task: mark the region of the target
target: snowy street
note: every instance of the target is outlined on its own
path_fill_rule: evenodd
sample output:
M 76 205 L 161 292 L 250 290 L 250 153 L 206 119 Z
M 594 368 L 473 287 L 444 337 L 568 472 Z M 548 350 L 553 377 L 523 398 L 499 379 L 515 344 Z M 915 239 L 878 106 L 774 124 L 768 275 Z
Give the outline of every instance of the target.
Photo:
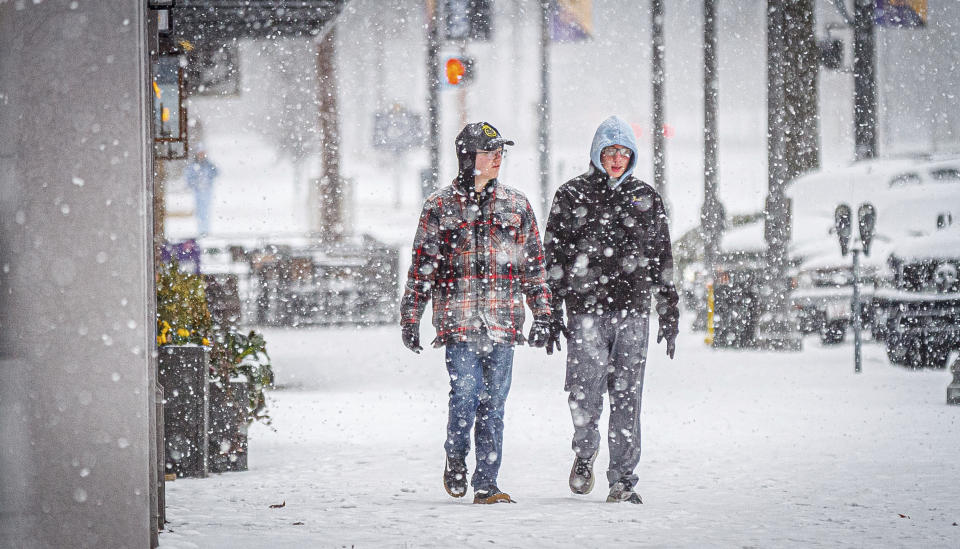
M 250 471 L 166 483 L 167 529 L 160 537 L 161 548 L 453 546 L 560 547 L 658 546 L 691 547 L 865 546 L 960 547 L 960 503 L 956 497 L 960 475 L 960 409 L 945 405 L 946 371 L 911 371 L 889 365 L 879 345 L 865 345 L 863 374 L 854 375 L 851 344 L 827 347 L 808 337 L 803 354 L 785 354 L 712 350 L 702 343 L 702 333 L 681 332 L 676 361 L 666 360 L 662 346 L 652 346 L 644 386 L 642 419 L 644 454 L 637 472 L 645 505 L 607 504 L 602 481 L 589 496 L 573 496 L 566 483 L 572 461 L 569 438 L 572 428 L 562 387 L 565 352 L 548 357 L 540 350 L 518 348 L 507 407 L 503 465 L 498 484 L 518 501 L 517 505 L 474 506 L 469 497 L 457 500 L 446 495 L 441 484 L 447 382 L 441 349 L 414 355 L 401 347 L 398 328 L 265 330 L 279 387 L 270 393 L 271 427 L 256 423 L 250 433 Z M 605 442 L 595 466 L 601 479 L 607 458 Z

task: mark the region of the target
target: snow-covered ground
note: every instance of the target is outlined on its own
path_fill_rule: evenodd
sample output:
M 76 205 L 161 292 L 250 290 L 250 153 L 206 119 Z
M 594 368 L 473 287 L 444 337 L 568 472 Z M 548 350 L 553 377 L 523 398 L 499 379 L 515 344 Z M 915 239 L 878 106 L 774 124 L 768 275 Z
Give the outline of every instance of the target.
M 689 547 L 865 546 L 960 547 L 960 408 L 945 405 L 946 371 L 910 371 L 889 365 L 880 346 L 865 346 L 863 374 L 854 375 L 852 346 L 822 347 L 810 338 L 801 354 L 711 350 L 702 343 L 702 334 L 681 333 L 676 361 L 666 360 L 662 346 L 653 347 L 647 370 L 642 417 L 644 452 L 638 471 L 644 506 L 606 504 L 601 482 L 589 496 L 571 495 L 566 482 L 573 456 L 568 444 L 572 430 L 563 391 L 563 357 L 523 347 L 516 354 L 513 384 L 507 407 L 503 465 L 499 485 L 519 502 L 515 505 L 479 506 L 447 496 L 441 485 L 447 383 L 441 350 L 430 349 L 417 356 L 404 349 L 395 327 L 265 331 L 280 387 L 270 392 L 272 427 L 257 424 L 250 430 L 250 471 L 166 483 L 167 529 L 160 538 L 162 548 L 451 546 L 564 547 L 656 546 Z M 604 447 L 596 464 L 603 472 L 607 457 Z
M 822 347 L 811 337 L 800 354 L 715 350 L 704 346 L 702 333 L 681 332 L 676 361 L 667 361 L 661 345 L 652 347 L 647 371 L 642 413 L 644 452 L 638 471 L 644 506 L 606 505 L 603 485 L 587 496 L 573 496 L 567 487 L 572 429 L 563 386 L 564 357 L 522 347 L 516 353 L 512 391 L 507 403 L 504 457 L 499 486 L 520 502 L 515 505 L 479 506 L 447 496 L 441 485 L 447 385 L 442 351 L 430 349 L 416 356 L 402 347 L 397 327 L 264 330 L 280 387 L 270 392 L 272 425 L 254 424 L 250 434 L 250 471 L 166 483 L 167 528 L 160 538 L 162 548 L 356 547 L 407 546 L 607 547 L 612 546 L 865 546 L 960 547 L 960 409 L 944 403 L 950 376 L 946 371 L 909 371 L 889 365 L 880 345 L 865 346 L 863 374 L 854 375 L 852 346 Z M 218 236 L 301 232 L 307 228 L 304 188 L 291 185 L 286 165 L 262 153 L 249 136 L 212 131 L 207 145 L 222 170 L 214 202 L 213 231 Z M 353 225 L 392 244 L 410 245 L 419 208 L 418 191 L 409 177 L 399 207 L 381 173 L 374 167 L 349 174 L 355 179 Z M 167 225 L 171 238 L 190 236 L 196 228 L 193 219 L 174 216 Z M 175 193 L 167 199 L 172 209 L 190 206 L 190 197 Z M 604 447 L 596 464 L 602 473 L 608 456 Z M 425 321 L 422 336 L 429 342 L 433 333 Z

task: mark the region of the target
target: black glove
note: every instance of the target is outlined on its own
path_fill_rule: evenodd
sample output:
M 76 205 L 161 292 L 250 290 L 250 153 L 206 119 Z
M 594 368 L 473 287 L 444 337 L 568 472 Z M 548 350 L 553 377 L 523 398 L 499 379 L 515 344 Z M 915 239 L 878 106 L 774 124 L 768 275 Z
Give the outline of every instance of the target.
M 532 324 L 528 338 L 528 342 L 530 346 L 540 348 L 544 347 L 547 344 L 550 333 L 549 321 L 545 320 L 535 320 Z
M 561 334 L 568 339 L 570 338 L 569 331 L 563 323 L 562 315 L 551 319 L 549 326 L 550 330 L 546 346 L 546 351 L 548 355 L 552 355 L 554 346 L 555 345 L 558 352 L 562 350 L 560 342 L 561 340 Z
M 659 317 L 659 326 L 657 338 L 657 344 L 666 338 L 667 354 L 673 360 L 676 347 L 675 341 L 678 333 L 678 317 Z
M 419 324 L 413 323 L 405 323 L 402 327 L 402 340 L 405 347 L 418 354 L 423 350 L 420 344 L 419 328 Z

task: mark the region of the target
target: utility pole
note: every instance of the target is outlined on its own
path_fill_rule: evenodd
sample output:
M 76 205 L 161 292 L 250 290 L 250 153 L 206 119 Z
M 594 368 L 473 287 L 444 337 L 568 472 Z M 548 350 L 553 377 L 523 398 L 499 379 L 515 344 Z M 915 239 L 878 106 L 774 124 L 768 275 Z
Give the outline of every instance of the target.
M 712 269 L 716 264 L 718 258 L 720 241 L 725 224 L 725 211 L 719 199 L 717 187 L 718 183 L 718 152 L 717 95 L 718 91 L 717 74 L 717 66 L 716 7 L 715 0 L 704 0 L 704 43 L 703 47 L 704 65 L 704 200 L 701 210 L 701 231 L 704 244 L 704 262 L 707 269 Z
M 876 120 L 877 116 L 875 36 L 873 18 L 874 0 L 855 0 L 854 15 L 854 89 L 855 157 L 857 161 L 875 158 L 877 154 Z
M 439 179 L 440 159 L 439 143 L 440 139 L 440 116 L 439 93 L 441 84 L 440 80 L 441 74 L 439 57 L 440 41 L 440 31 L 442 4 L 442 0 L 427 0 L 427 56 L 426 60 L 428 92 L 427 101 L 429 162 L 428 171 L 429 179 L 426 183 L 429 190 L 424 190 L 425 195 L 437 188 Z
M 540 0 L 540 45 L 541 49 L 540 70 L 540 77 L 541 95 L 538 107 L 539 119 L 539 134 L 538 138 L 539 160 L 539 177 L 541 190 L 543 219 L 544 224 L 549 214 L 550 203 L 549 166 L 550 157 L 549 148 L 549 80 L 550 14 L 551 0 Z
M 666 204 L 665 142 L 664 129 L 665 124 L 664 107 L 664 92 L 665 82 L 664 59 L 664 49 L 663 0 L 651 0 L 652 30 L 652 79 L 653 123 L 652 133 L 653 141 L 653 169 L 654 187 Z
M 344 232 L 343 191 L 340 173 L 340 137 L 337 107 L 338 87 L 335 68 L 335 50 L 336 28 L 335 23 L 330 23 L 330 28 L 320 40 L 317 46 L 318 100 L 320 104 L 319 126 L 322 143 L 321 155 L 322 161 L 321 177 L 317 183 L 316 195 L 319 199 L 319 218 L 319 225 L 314 227 L 322 240 L 335 240 L 340 238 Z

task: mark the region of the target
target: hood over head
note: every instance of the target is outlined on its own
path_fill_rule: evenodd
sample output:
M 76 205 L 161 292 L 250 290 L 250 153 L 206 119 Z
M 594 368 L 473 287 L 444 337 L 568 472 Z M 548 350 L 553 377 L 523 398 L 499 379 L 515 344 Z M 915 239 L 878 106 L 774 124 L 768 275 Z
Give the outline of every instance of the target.
M 620 178 L 612 180 L 614 187 L 630 176 L 636 167 L 638 151 L 634 132 L 631 126 L 624 120 L 616 115 L 612 115 L 601 123 L 594 136 L 590 152 L 591 162 L 596 169 L 603 172 L 601 160 L 601 151 L 606 147 L 614 145 L 620 145 L 631 150 L 632 154 L 626 170 Z

